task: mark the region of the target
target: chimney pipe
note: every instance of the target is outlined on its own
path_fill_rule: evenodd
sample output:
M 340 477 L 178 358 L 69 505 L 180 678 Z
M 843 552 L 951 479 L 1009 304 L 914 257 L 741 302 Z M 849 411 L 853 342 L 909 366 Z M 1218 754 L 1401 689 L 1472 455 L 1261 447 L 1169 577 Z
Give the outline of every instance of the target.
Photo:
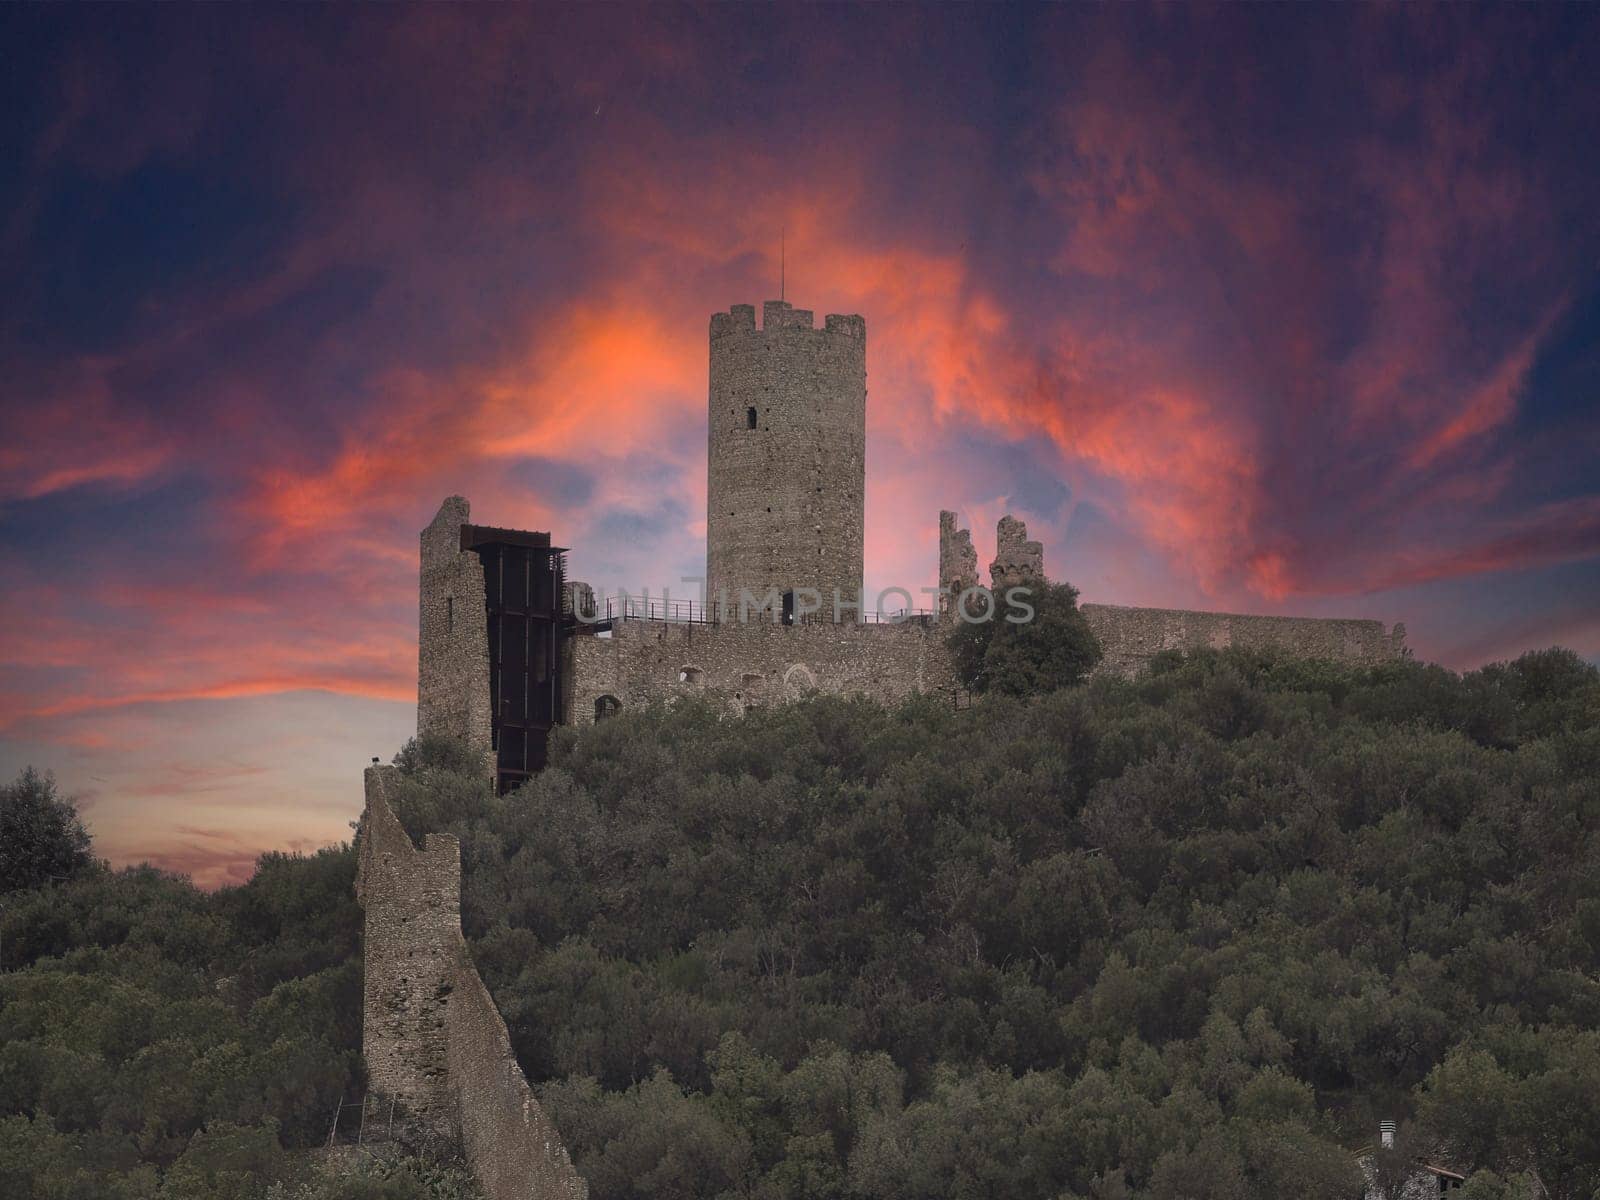
M 1395 1141 L 1396 1121 L 1387 1119 L 1380 1122 L 1380 1141 L 1383 1149 L 1392 1149 Z

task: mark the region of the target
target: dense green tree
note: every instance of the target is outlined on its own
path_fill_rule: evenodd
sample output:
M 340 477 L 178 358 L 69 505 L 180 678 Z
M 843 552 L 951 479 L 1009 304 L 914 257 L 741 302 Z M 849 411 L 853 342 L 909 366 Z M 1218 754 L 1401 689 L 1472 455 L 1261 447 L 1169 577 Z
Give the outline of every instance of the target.
M 66 879 L 91 865 L 90 838 L 71 801 L 59 795 L 53 775 L 40 773 L 30 766 L 12 783 L 0 787 L 0 895 Z
M 985 620 L 956 620 L 948 639 L 958 679 L 968 690 L 1018 696 L 1040 695 L 1081 682 L 1102 656 L 1102 647 L 1077 606 L 1078 591 L 1066 583 L 1037 582 L 1031 585 L 1024 609 L 997 602 Z
M 8 970 L 0 974 L 0 1120 L 0 1165 L 20 1138 L 47 1164 L 22 1191 L 6 1191 L 0 1166 L 0 1194 L 51 1197 L 258 1196 L 278 1177 L 298 1177 L 298 1150 L 324 1141 L 337 1099 L 359 1088 L 360 1011 L 359 912 L 350 893 L 354 858 L 346 847 L 307 856 L 265 855 L 248 885 L 207 895 L 185 880 L 145 868 L 90 871 L 8 896 L 1 914 Z
M 961 712 L 926 698 L 893 708 L 831 696 L 736 717 L 709 703 L 650 708 L 556 737 L 552 767 L 504 798 L 454 743 L 416 742 L 401 753 L 397 808 L 414 836 L 443 829 L 462 841 L 466 936 L 522 1061 L 597 1199 L 692 1196 L 774 1200 L 998 1195 L 1073 1200 L 1356 1195 L 1380 1116 L 1473 1177 L 1466 1194 L 1498 1200 L 1594 1195 L 1600 1088 L 1600 913 L 1593 866 L 1600 857 L 1600 672 L 1561 651 L 1460 675 L 1407 661 L 1360 669 L 1235 650 L 1160 656 L 1138 680 L 1101 679 L 1028 697 L 992 693 Z M 91 871 L 9 895 L 0 916 L 11 971 L 0 974 L 0 1185 L 51 1197 L 180 1195 L 185 1188 L 286 1200 L 458 1200 L 460 1168 L 411 1160 L 332 1181 L 303 1171 L 340 1097 L 360 1092 L 360 914 L 350 895 L 355 856 L 343 846 L 310 856 L 266 856 L 249 884 L 209 896 L 159 871 Z

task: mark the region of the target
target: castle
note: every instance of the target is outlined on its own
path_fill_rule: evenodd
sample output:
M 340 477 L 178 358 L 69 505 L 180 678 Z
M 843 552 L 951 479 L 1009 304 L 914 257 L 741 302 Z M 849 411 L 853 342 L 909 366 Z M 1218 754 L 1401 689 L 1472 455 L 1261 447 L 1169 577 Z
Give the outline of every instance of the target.
M 765 302 L 758 327 L 754 305 L 737 305 L 711 316 L 709 340 L 707 538 L 703 603 L 596 599 L 586 585 L 565 580 L 565 553 L 547 534 L 473 525 L 465 498 L 449 497 L 421 536 L 418 733 L 455 736 L 495 760 L 498 785 L 508 791 L 544 764 L 549 731 L 558 724 L 584 724 L 651 701 L 713 688 L 741 707 L 780 702 L 809 692 L 862 693 L 885 701 L 957 687 L 944 642 L 955 598 L 980 583 L 976 550 L 951 511 L 939 514 L 938 603 L 894 621 L 862 607 L 866 433 L 866 323 L 859 315 L 828 315 L 817 329 L 813 313 L 780 300 Z M 1404 626 L 1387 631 L 1379 621 L 1277 617 L 1084 604 L 1080 608 L 1106 651 L 1099 670 L 1131 675 L 1160 651 L 1230 646 L 1274 647 L 1305 656 L 1369 663 L 1404 655 Z M 990 579 L 995 590 L 1044 578 L 1043 549 L 1009 515 L 1000 521 Z
M 456 737 L 494 763 L 497 789 L 508 792 L 544 765 L 549 734 L 556 725 L 589 722 L 653 701 L 713 689 L 741 709 L 818 691 L 865 694 L 888 700 L 957 687 L 945 642 L 960 599 L 980 583 L 978 557 L 969 532 L 947 510 L 938 517 L 938 596 L 930 611 L 888 618 L 862 608 L 865 465 L 866 331 L 862 317 L 829 315 L 817 330 L 811 312 L 769 300 L 758 329 L 753 306 L 736 306 L 710 319 L 706 598 L 699 603 L 599 601 L 584 584 L 566 581 L 565 551 L 547 533 L 474 525 L 466 499 L 450 496 L 421 535 L 418 732 Z M 583 1200 L 588 1192 L 516 1061 L 506 1028 L 468 954 L 460 925 L 461 849 L 451 836 L 434 834 L 415 847 L 390 806 L 397 769 L 373 765 L 367 772 L 357 891 L 365 913 L 364 1052 L 372 1092 L 389 1099 L 413 1129 L 456 1141 L 490 1200 Z M 1403 630 L 1371 621 L 1266 617 L 1083 604 L 1082 611 L 1106 650 L 1099 670 L 1132 674 L 1160 650 L 1246 645 L 1356 662 L 1378 662 L 1404 654 Z M 1017 519 L 1002 517 L 989 576 L 994 592 L 1044 579 L 1043 548 Z

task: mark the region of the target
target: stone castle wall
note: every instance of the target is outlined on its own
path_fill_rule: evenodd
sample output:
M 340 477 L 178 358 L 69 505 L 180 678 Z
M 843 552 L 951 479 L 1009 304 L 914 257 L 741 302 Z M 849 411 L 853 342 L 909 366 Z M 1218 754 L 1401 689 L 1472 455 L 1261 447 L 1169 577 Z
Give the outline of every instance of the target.
M 508 1031 L 477 971 L 464 961 L 456 972 L 447 1024 L 448 1078 L 463 1152 L 489 1200 L 583 1200 L 587 1195 L 586 1183 L 576 1173 L 550 1119 L 538 1103 L 512 1053 Z
M 508 1032 L 472 962 L 461 931 L 459 912 L 461 880 L 459 845 L 453 836 L 430 834 L 418 851 L 386 800 L 396 774 L 393 767 L 371 767 L 366 773 L 366 806 L 359 835 L 357 893 L 366 915 L 363 1048 L 372 1093 L 395 1100 L 404 1120 L 461 1145 L 469 1165 L 489 1200 L 585 1200 L 588 1188 L 573 1168 L 555 1129 L 535 1099 L 513 1054 Z
M 912 618 L 900 624 L 809 621 L 787 626 L 752 616 L 751 622 L 726 622 L 716 625 L 637 620 L 619 621 L 609 637 L 579 636 L 568 640 L 569 722 L 579 724 L 593 723 L 597 701 L 610 696 L 624 709 L 706 690 L 717 690 L 738 707 L 780 703 L 814 690 L 837 694 L 863 694 L 887 703 L 925 692 L 952 692 L 956 683 L 944 640 L 948 628 L 928 618 Z
M 439 734 L 455 737 L 486 756 L 490 755 L 492 723 L 486 592 L 481 561 L 475 552 L 461 550 L 461 527 L 470 522 L 470 507 L 465 497 L 455 496 L 445 499 L 433 520 L 421 533 L 419 628 L 418 735 Z
M 1133 676 L 1157 654 L 1169 650 L 1223 649 L 1232 646 L 1283 651 L 1304 658 L 1319 658 L 1367 666 L 1405 656 L 1405 626 L 1396 624 L 1391 632 L 1376 620 L 1267 616 L 1081 604 L 1080 610 L 1101 643 L 1105 655 L 1096 672 Z
M 851 601 L 860 595 L 863 573 L 865 464 L 866 330 L 861 316 L 827 315 L 822 329 L 813 328 L 813 314 L 779 301 L 765 302 L 761 329 L 756 328 L 754 306 L 740 305 L 711 317 L 708 420 L 707 595 L 714 599 L 725 589 L 731 604 L 737 604 L 741 586 L 760 597 L 768 590 L 813 587 L 831 602 L 834 589 Z
M 610 637 L 578 636 L 568 639 L 566 665 L 568 723 L 591 724 L 603 706 L 613 712 L 710 689 L 726 695 L 737 708 L 780 703 L 811 691 L 865 695 L 889 704 L 922 692 L 954 693 L 957 685 L 945 641 L 953 616 L 914 619 L 898 624 L 831 622 L 831 610 L 787 627 L 764 616 L 711 624 L 634 620 L 618 621 Z M 1379 621 L 1265 616 L 1083 604 L 1079 607 L 1105 650 L 1095 674 L 1136 675 L 1158 652 L 1235 646 L 1277 650 L 1301 657 L 1368 665 L 1404 656 L 1404 626 L 1388 631 Z M 1025 524 L 1009 515 L 1000 519 L 990 585 L 999 593 L 1011 586 L 1041 585 L 1045 578 L 1042 545 L 1028 539 Z M 978 582 L 976 560 L 969 531 L 957 527 L 954 513 L 940 513 L 940 585 L 955 595 Z

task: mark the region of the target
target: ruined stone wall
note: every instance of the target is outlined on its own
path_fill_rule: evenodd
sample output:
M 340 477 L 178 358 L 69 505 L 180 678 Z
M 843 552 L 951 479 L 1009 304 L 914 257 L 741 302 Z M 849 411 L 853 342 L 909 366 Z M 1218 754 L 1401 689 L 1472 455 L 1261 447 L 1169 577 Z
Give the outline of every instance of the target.
M 409 1115 L 435 1131 L 448 1131 L 450 1115 L 446 1078 L 447 1055 L 444 1016 L 456 964 L 455 943 L 459 939 L 460 849 L 454 837 L 430 834 L 423 849 L 417 850 L 382 796 L 393 768 L 372 767 L 365 772 L 366 809 L 361 826 L 356 890 L 365 915 L 365 962 L 363 1008 L 363 1047 L 372 1091 L 396 1099 Z
M 991 587 L 997 594 L 1012 586 L 1022 585 L 1044 579 L 1044 561 L 1043 548 L 1041 542 L 1028 540 L 1026 526 L 1020 519 L 1008 514 L 997 522 L 996 557 L 990 564 Z
M 430 834 L 419 851 L 393 813 L 386 797 L 397 776 L 393 767 L 371 767 L 366 772 L 366 806 L 359 835 L 357 893 L 365 913 L 363 1047 L 372 1094 L 395 1100 L 404 1121 L 458 1143 L 489 1200 L 583 1200 L 588 1194 L 548 1118 L 535 1100 L 512 1052 L 508 1032 L 470 958 L 460 927 L 460 847 L 453 836 Z
M 740 305 L 711 317 L 708 422 L 707 595 L 714 600 L 723 588 L 734 605 L 743 586 L 759 596 L 767 590 L 814 587 L 830 602 L 835 588 L 849 600 L 859 596 L 863 573 L 866 377 L 864 320 L 858 316 L 828 315 L 822 329 L 813 329 L 813 313 L 770 300 L 763 305 L 763 326 L 757 330 L 753 305 Z
M 481 561 L 475 552 L 461 550 L 461 527 L 470 520 L 470 507 L 465 497 L 453 496 L 445 500 L 433 520 L 421 533 L 419 631 L 418 735 L 441 734 L 457 737 L 487 757 L 491 752 L 492 720 L 485 586 Z
M 573 1168 L 555 1127 L 537 1102 L 512 1052 L 508 1031 L 477 971 L 464 958 L 456 973 L 447 1022 L 448 1074 L 460 1139 L 466 1159 L 490 1200 L 583 1200 L 588 1188 Z
M 815 690 L 828 693 L 862 694 L 890 703 L 918 693 L 953 690 L 954 674 L 944 642 L 947 627 L 929 618 L 913 618 L 901 624 L 860 624 L 826 621 L 788 626 L 753 619 L 712 625 L 633 620 L 617 623 L 611 637 L 582 636 L 569 639 L 570 722 L 583 725 L 595 720 L 597 699 L 613 696 L 623 709 L 715 688 L 739 707 L 785 702 Z
M 1404 625 L 1397 624 L 1388 632 L 1378 620 L 1266 616 L 1082 604 L 1079 608 L 1102 644 L 1104 657 L 1096 672 L 1134 675 L 1156 654 L 1166 650 L 1222 649 L 1231 646 L 1279 650 L 1304 658 L 1321 658 L 1357 664 L 1373 664 L 1403 657 L 1405 650 Z
M 939 584 L 941 591 L 937 610 L 942 614 L 952 613 L 956 602 L 964 591 L 977 585 L 979 581 L 977 553 L 972 543 L 970 530 L 957 528 L 957 515 L 951 511 L 941 511 L 939 517 Z

